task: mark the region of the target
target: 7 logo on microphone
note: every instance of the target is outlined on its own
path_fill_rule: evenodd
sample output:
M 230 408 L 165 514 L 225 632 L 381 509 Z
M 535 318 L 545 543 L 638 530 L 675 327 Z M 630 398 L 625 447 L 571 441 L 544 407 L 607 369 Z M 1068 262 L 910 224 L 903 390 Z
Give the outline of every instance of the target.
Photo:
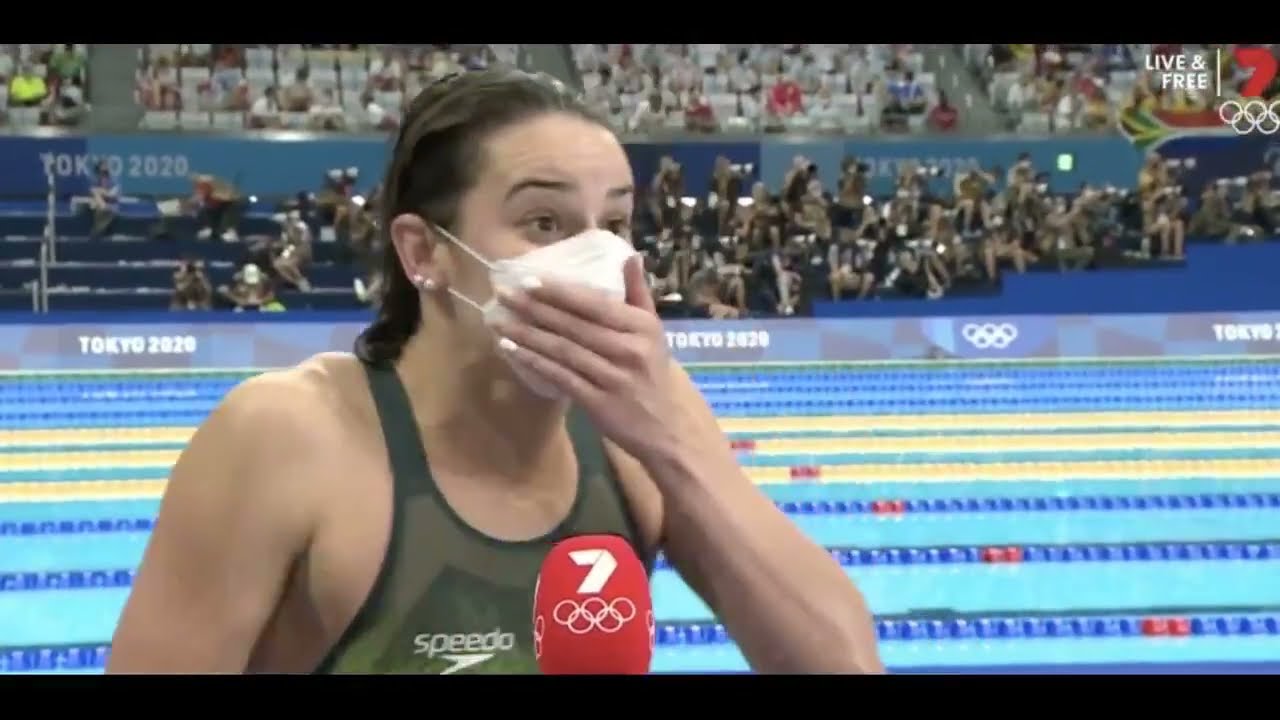
M 576 536 L 557 544 L 544 561 L 534 591 L 533 648 L 540 667 L 546 674 L 614 673 L 630 674 L 647 672 L 656 639 L 656 626 L 646 571 L 628 542 L 619 536 Z

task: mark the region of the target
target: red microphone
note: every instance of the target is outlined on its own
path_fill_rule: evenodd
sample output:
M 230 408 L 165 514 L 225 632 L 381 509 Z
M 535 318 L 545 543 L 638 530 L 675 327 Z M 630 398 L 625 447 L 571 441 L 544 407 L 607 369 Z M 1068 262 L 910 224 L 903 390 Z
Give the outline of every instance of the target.
M 535 657 L 543 674 L 648 674 L 653 652 L 656 628 L 648 577 L 643 564 L 627 541 L 616 535 L 588 535 L 568 538 L 554 545 L 541 565 L 535 589 L 533 627 Z

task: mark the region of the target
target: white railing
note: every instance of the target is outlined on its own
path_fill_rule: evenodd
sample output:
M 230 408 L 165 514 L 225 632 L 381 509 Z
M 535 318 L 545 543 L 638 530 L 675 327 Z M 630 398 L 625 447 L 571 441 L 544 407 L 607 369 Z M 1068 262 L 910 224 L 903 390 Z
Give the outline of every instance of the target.
M 47 187 L 46 208 L 46 222 L 39 250 L 39 273 L 37 281 L 33 286 L 33 310 L 38 313 L 48 313 L 49 284 L 48 280 L 49 268 L 50 263 L 56 261 L 56 230 L 55 226 L 56 212 L 56 191 L 54 175 L 51 170 L 46 170 Z
M 38 281 L 36 285 L 38 297 L 37 307 L 36 312 L 48 313 L 48 299 L 49 291 L 48 274 L 52 244 L 46 241 L 40 244 L 39 271 Z
M 55 226 L 57 201 L 55 179 L 52 170 L 48 169 L 46 173 L 47 185 L 46 208 L 46 224 L 44 230 L 44 242 L 49 245 L 49 258 L 51 262 L 56 262 L 56 230 Z

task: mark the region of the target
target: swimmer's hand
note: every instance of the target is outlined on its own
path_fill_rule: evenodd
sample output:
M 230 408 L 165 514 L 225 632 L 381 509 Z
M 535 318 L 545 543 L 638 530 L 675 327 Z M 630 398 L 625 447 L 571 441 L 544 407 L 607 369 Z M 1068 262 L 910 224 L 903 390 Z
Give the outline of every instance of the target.
M 755 671 L 780 673 L 881 672 L 883 667 L 878 657 L 875 630 L 862 595 L 827 551 L 806 537 L 741 471 L 712 413 L 687 375 L 672 359 L 639 259 L 633 257 L 625 267 L 625 304 L 598 290 L 546 280 L 501 298 L 513 317 L 494 328 L 502 335 L 501 349 L 559 388 L 591 416 L 604 437 L 640 464 L 662 497 L 662 545 L 673 566 L 722 621 Z
M 685 423 L 681 422 L 682 404 L 674 391 L 670 353 L 639 255 L 633 257 L 624 266 L 626 285 L 625 303 L 617 301 L 596 288 L 548 280 L 527 279 L 519 290 L 499 294 L 500 302 L 512 311 L 514 317 L 493 327 L 503 339 L 499 348 L 558 387 L 592 416 L 602 433 L 631 456 L 643 463 L 671 452 L 680 444 Z

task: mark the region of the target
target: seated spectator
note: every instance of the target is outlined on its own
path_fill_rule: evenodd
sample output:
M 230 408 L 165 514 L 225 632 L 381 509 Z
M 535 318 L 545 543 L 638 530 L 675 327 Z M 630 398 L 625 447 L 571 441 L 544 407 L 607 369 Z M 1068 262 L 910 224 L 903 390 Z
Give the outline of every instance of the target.
M 887 132 L 904 132 L 909 130 L 908 119 L 910 112 L 897 95 L 889 94 L 885 106 L 881 112 L 881 129 Z
M 752 201 L 749 214 L 746 219 L 746 233 L 752 250 L 760 250 L 766 248 L 776 248 L 780 246 L 786 215 L 779 196 L 770 195 L 763 182 L 756 182 L 752 188 Z
M 944 91 L 939 90 L 937 104 L 929 112 L 927 118 L 928 127 L 932 130 L 942 132 L 954 130 L 958 121 L 958 112 L 949 102 L 947 95 Z
M 632 132 L 643 133 L 660 129 L 664 124 L 666 115 L 662 105 L 662 98 L 661 94 L 654 92 L 649 94 L 647 102 L 638 103 L 634 113 L 627 123 L 627 129 Z
M 783 76 L 770 90 L 767 108 L 770 114 L 777 118 L 785 119 L 803 112 L 803 93 L 798 83 L 788 77 Z
M 584 100 L 594 111 L 606 116 L 614 114 L 614 108 L 620 109 L 620 103 L 619 92 L 612 84 L 607 67 L 604 72 L 600 73 L 598 81 L 588 86 L 584 94 Z
M 714 132 L 718 127 L 717 119 L 709 100 L 703 92 L 700 86 L 695 86 L 688 94 L 687 100 L 684 109 L 686 129 L 701 132 Z
M 833 300 L 840 300 L 843 293 L 855 293 L 858 299 L 866 298 L 875 288 L 875 278 L 866 261 L 865 255 L 861 252 L 855 239 L 850 237 L 844 237 L 828 246 L 829 281 Z
M 1081 111 L 1081 123 L 1085 128 L 1093 130 L 1106 130 L 1112 127 L 1111 107 L 1107 97 L 1102 89 L 1096 87 L 1082 96 L 1083 104 Z
M 319 101 L 312 105 L 308 112 L 308 124 L 311 128 L 316 129 L 339 131 L 346 129 L 346 122 L 344 110 L 337 100 L 334 90 L 327 88 L 321 93 Z
M 48 89 L 43 78 L 36 74 L 30 63 L 23 63 L 18 71 L 11 79 L 9 85 L 9 106 L 27 108 L 40 106 L 48 95 Z
M 825 244 L 832 240 L 832 228 L 830 218 L 830 208 L 822 189 L 820 180 L 815 177 L 808 182 L 805 192 L 799 203 L 799 209 L 791 216 L 787 234 L 792 237 L 803 237 L 806 242 Z
M 312 258 L 312 240 L 310 228 L 302 219 L 299 211 L 293 210 L 288 212 L 282 220 L 283 229 L 277 251 L 272 260 L 272 265 L 281 278 L 303 291 L 310 291 L 311 286 L 304 273 Z
M 215 110 L 219 110 L 244 113 L 249 111 L 255 101 L 251 96 L 249 83 L 247 79 L 241 79 L 232 90 L 221 97 L 215 106 Z
M 761 104 L 758 98 L 758 92 L 745 92 L 737 94 L 738 108 L 738 116 L 747 120 L 754 124 L 759 122 L 761 117 Z
M 1275 194 L 1271 189 L 1272 174 L 1268 171 L 1259 171 L 1247 177 L 1236 178 L 1235 182 L 1244 189 L 1233 213 L 1233 218 L 1240 228 L 1238 235 L 1253 237 L 1270 237 L 1275 235 L 1277 226 L 1276 217 L 1277 210 Z
M 284 89 L 282 93 L 281 104 L 286 112 L 295 113 L 304 113 L 308 111 L 314 99 L 313 92 L 309 82 L 309 69 L 305 66 L 298 68 L 295 74 L 294 81 Z
M 740 93 L 758 93 L 761 88 L 760 74 L 755 66 L 748 63 L 743 59 L 729 71 L 729 90 Z
M 203 260 L 187 258 L 180 262 L 173 276 L 174 289 L 170 306 L 170 310 L 211 310 L 213 296 L 211 284 L 204 270 Z
M 927 103 L 924 91 L 921 85 L 915 81 L 914 73 L 908 70 L 900 80 L 891 80 L 887 88 L 890 98 L 895 99 L 909 114 L 924 114 Z
M 379 58 L 375 58 L 370 64 L 368 81 L 370 89 L 380 92 L 392 92 L 402 89 L 401 80 L 403 76 L 403 61 L 392 48 L 384 48 Z
M 1006 260 L 1011 262 L 1018 273 L 1025 273 L 1028 257 L 1014 229 L 999 215 L 992 217 L 986 238 L 982 245 L 985 269 L 989 282 L 994 285 L 999 281 L 998 267 Z
M 372 92 L 366 91 L 361 98 L 361 103 L 364 110 L 365 122 L 368 128 L 380 130 L 395 130 L 399 125 L 398 118 L 386 112 L 381 106 L 376 103 Z
M 700 314 L 713 319 L 736 319 L 746 312 L 745 286 L 742 277 L 742 269 L 740 265 L 726 263 L 721 252 L 712 252 L 699 248 L 699 257 L 696 269 L 690 274 L 688 284 L 688 304 Z
M 1052 122 L 1050 128 L 1056 132 L 1065 132 L 1071 130 L 1075 125 L 1075 121 L 1077 108 L 1074 96 L 1071 90 L 1062 79 L 1058 78 L 1052 81 L 1049 92 L 1044 95 L 1045 111 L 1050 113 Z
M 935 273 L 934 266 L 923 258 L 917 250 L 906 249 L 898 252 L 896 256 L 896 266 L 890 273 L 888 282 L 897 292 L 910 297 L 937 299 L 943 295 L 944 290 Z
M 830 87 L 823 85 L 817 92 L 817 96 L 808 109 L 808 114 L 817 129 L 830 132 L 837 132 L 841 130 L 841 113 L 834 103 Z
M 315 196 L 316 214 L 322 225 L 337 227 L 344 223 L 351 199 L 356 195 L 355 185 L 358 180 L 358 168 L 350 167 L 344 171 L 338 168 L 330 169 L 327 173 L 320 189 Z
M 1144 75 L 1133 85 L 1126 109 L 1144 111 L 1150 111 L 1158 108 L 1158 101 L 1154 94 L 1147 85 L 1147 79 Z
M 1054 263 L 1060 271 L 1083 269 L 1091 263 L 1095 252 L 1083 214 L 1083 208 L 1092 198 L 1087 199 L 1083 202 L 1074 202 L 1069 205 L 1065 197 L 1060 196 L 1054 200 L 1051 210 L 1046 218 L 1043 236 L 1039 245 L 1040 257 Z
M 56 51 L 51 54 L 48 65 L 53 77 L 62 82 L 69 82 L 73 80 L 79 80 L 83 83 L 86 60 L 84 56 L 77 52 L 74 44 L 64 44 Z
M 816 63 L 815 58 L 811 53 L 805 53 L 793 73 L 797 83 L 804 94 L 811 94 L 817 92 L 824 79 L 824 74 Z
M 455 61 L 450 53 L 442 50 L 437 50 L 432 53 L 427 65 L 427 74 L 433 81 L 441 79 L 455 73 L 460 72 L 463 68 Z
M 1131 54 L 1126 44 L 1104 44 L 1099 46 L 1097 54 L 1102 63 L 1103 69 L 1108 71 L 1132 69 L 1135 65 Z
M 1037 104 L 1038 96 L 1038 90 L 1033 76 L 1029 71 L 1019 75 L 1015 81 L 1011 83 L 1004 99 L 1004 103 L 1008 111 L 1016 116 Z
M 211 80 L 216 95 L 221 98 L 233 92 L 243 81 L 244 77 L 239 49 L 232 45 L 223 45 L 215 52 L 216 58 L 211 76 Z
M 177 75 L 170 65 L 167 57 L 160 57 L 151 67 L 140 72 L 138 79 L 137 95 L 139 103 L 151 110 L 176 110 L 181 108 L 182 101 L 181 94 L 177 86 Z
M 769 252 L 767 260 L 757 266 L 762 273 L 759 279 L 766 293 L 776 304 L 773 309 L 781 316 L 795 316 L 801 305 L 805 288 L 800 271 L 803 267 L 804 249 L 800 243 L 789 242 L 780 250 Z
M 111 174 L 109 164 L 105 161 L 99 161 L 95 169 L 94 183 L 90 188 L 89 209 L 93 216 L 93 220 L 90 233 L 91 238 L 101 237 L 109 231 L 117 216 L 118 206 L 121 190 L 118 180 Z
M 69 80 L 63 81 L 58 85 L 54 102 L 49 113 L 51 123 L 62 125 L 74 125 L 78 123 L 84 118 L 87 111 L 87 105 L 85 101 L 81 77 L 76 75 Z
M 381 239 L 377 231 L 381 200 L 379 191 L 377 187 L 363 203 L 358 195 L 349 201 L 345 225 L 335 225 L 335 230 L 339 238 L 345 238 L 350 255 L 358 267 L 369 269 L 376 268 L 378 256 L 382 249 Z
M 226 242 L 234 242 L 239 240 L 237 227 L 247 205 L 247 201 L 235 186 L 229 182 L 210 175 L 197 175 L 193 178 L 194 192 L 187 204 L 194 210 L 199 228 L 196 238 L 203 240 L 216 235 Z
M 220 295 L 233 306 L 235 311 L 270 309 L 275 302 L 273 284 L 270 279 L 256 264 L 250 263 L 245 265 L 234 276 L 230 287 L 224 286 L 219 288 Z
M 380 303 L 382 298 L 383 284 L 381 272 L 375 269 L 370 272 L 367 280 L 358 277 L 353 280 L 353 287 L 356 298 L 362 303 L 370 304 L 376 308 Z
M 404 80 L 404 88 L 403 93 L 405 102 L 409 103 L 424 89 L 431 84 L 431 80 L 423 71 L 413 71 L 408 74 Z
M 257 129 L 276 128 L 282 127 L 281 108 L 277 98 L 277 88 L 272 85 L 265 88 L 261 97 L 254 101 L 248 113 L 248 127 Z

